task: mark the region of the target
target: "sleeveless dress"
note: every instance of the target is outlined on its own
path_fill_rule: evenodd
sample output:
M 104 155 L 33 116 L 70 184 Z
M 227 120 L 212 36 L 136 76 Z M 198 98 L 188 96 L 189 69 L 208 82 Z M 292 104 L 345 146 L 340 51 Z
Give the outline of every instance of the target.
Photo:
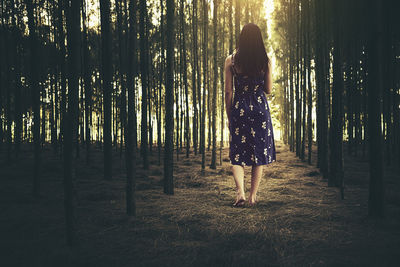
M 229 130 L 230 132 L 230 163 L 234 165 L 250 166 L 259 165 L 266 165 L 272 162 L 276 161 L 276 155 L 273 131 L 269 107 L 266 97 L 263 90 L 265 81 L 262 73 L 256 77 L 250 77 L 236 72 L 234 64 L 234 54 L 232 57 L 232 71 L 234 79 L 234 92 L 233 101 L 231 109 Z

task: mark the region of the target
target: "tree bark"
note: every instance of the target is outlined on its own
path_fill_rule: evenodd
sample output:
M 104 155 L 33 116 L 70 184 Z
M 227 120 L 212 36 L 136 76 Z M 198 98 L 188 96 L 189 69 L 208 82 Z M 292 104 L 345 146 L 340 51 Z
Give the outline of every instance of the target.
M 127 54 L 128 75 L 127 79 L 128 93 L 128 120 L 127 128 L 125 131 L 125 143 L 126 147 L 125 151 L 126 155 L 125 159 L 126 161 L 127 176 L 126 191 L 126 211 L 128 215 L 136 216 L 136 204 L 135 200 L 136 178 L 136 141 L 137 137 L 136 128 L 136 118 L 135 103 L 136 99 L 135 92 L 135 80 L 136 66 L 136 47 L 135 43 L 136 39 L 136 0 L 130 0 L 129 5 L 129 38 L 128 43 L 129 51 L 134 51 Z
M 36 45 L 37 39 L 36 34 L 35 21 L 34 10 L 32 0 L 26 0 L 26 3 L 28 15 L 28 20 L 29 34 L 31 54 L 30 65 L 31 77 L 30 81 L 30 85 L 32 93 L 33 113 L 33 131 L 34 153 L 34 159 L 33 182 L 33 193 L 35 197 L 39 196 L 40 190 L 40 178 L 41 156 L 40 124 L 40 90 L 38 82 L 38 78 L 37 69 L 36 63 L 38 58 L 38 54 Z
M 78 114 L 79 88 L 79 80 L 80 58 L 79 52 L 80 48 L 80 1 L 72 1 L 65 7 L 69 9 L 67 20 L 68 54 L 68 71 L 69 75 L 68 80 L 68 110 L 65 119 L 65 124 L 64 161 L 64 202 L 66 225 L 66 233 L 68 246 L 72 246 L 76 242 L 74 204 L 74 196 L 73 192 L 74 188 L 74 181 L 76 177 L 76 165 L 74 157 L 74 149 L 76 149 L 77 139 Z
M 104 147 L 104 178 L 108 180 L 112 179 L 112 111 L 111 113 L 112 105 L 112 63 L 111 59 L 112 55 L 111 44 L 110 15 L 110 0 L 100 0 L 101 25 L 102 57 L 102 68 L 103 90 L 103 99 L 104 121 L 103 131 Z
M 167 0 L 166 9 L 167 7 L 167 30 L 166 34 L 167 38 L 167 58 L 167 62 L 166 70 L 167 74 L 166 85 L 165 100 L 166 114 L 165 143 L 164 166 L 164 193 L 169 194 L 174 194 L 173 173 L 173 135 L 174 123 L 173 114 L 174 94 L 173 95 L 174 82 L 173 76 L 174 64 L 174 0 Z
M 383 82 L 382 79 L 382 54 L 383 48 L 382 5 L 381 1 L 375 0 L 369 0 L 369 10 L 370 14 L 369 18 L 371 31 L 368 37 L 368 93 L 368 122 L 370 174 L 369 185 L 368 214 L 373 217 L 384 217 L 384 195 L 383 172 L 382 134 L 381 123 L 381 91 Z
M 217 33 L 217 27 L 218 5 L 218 0 L 214 0 L 213 3 L 214 3 L 213 10 L 213 33 L 214 37 L 213 48 L 214 53 L 213 62 L 214 75 L 213 80 L 213 87 L 212 110 L 212 145 L 212 149 L 211 164 L 210 168 L 212 169 L 216 169 L 216 151 L 217 147 L 216 140 L 216 117 L 217 109 L 216 105 L 217 97 L 217 93 L 218 71 L 218 49 L 217 42 L 218 44 Z
M 140 66 L 142 89 L 141 126 L 141 142 L 140 149 L 143 161 L 143 169 L 149 169 L 148 154 L 148 143 L 147 106 L 148 108 L 147 102 L 148 78 L 147 80 L 148 71 L 148 67 L 147 63 L 148 59 L 148 52 L 146 48 L 147 39 L 146 30 L 145 20 L 147 12 L 147 5 L 145 0 L 139 0 L 140 6 L 140 21 L 139 25 L 140 43 Z
M 91 159 L 91 130 L 92 126 L 91 121 L 92 112 L 91 114 L 92 98 L 91 70 L 89 59 L 88 33 L 87 30 L 86 4 L 86 0 L 82 0 L 82 11 L 83 39 L 82 37 L 83 45 L 83 52 L 84 72 L 84 76 L 85 108 L 85 132 L 86 138 L 85 136 L 86 154 L 86 163 L 89 164 Z

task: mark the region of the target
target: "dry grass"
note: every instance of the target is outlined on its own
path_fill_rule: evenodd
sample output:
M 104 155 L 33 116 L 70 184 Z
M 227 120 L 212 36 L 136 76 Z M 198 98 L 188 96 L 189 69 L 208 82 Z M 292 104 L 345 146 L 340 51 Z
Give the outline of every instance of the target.
M 231 208 L 235 195 L 234 184 L 227 155 L 228 149 L 224 150 L 223 164 L 213 171 L 208 167 L 202 173 L 200 163 L 200 155 L 186 159 L 184 154 L 180 154 L 180 161 L 174 163 L 175 195 L 164 195 L 162 187 L 163 166 L 158 166 L 156 151 L 150 160 L 153 164 L 150 170 L 144 172 L 138 164 L 137 193 L 137 216 L 132 218 L 125 216 L 125 191 L 124 159 L 115 151 L 114 177 L 113 181 L 104 181 L 102 173 L 102 153 L 96 150 L 93 163 L 88 166 L 79 161 L 77 182 L 76 180 L 78 246 L 72 249 L 65 248 L 62 188 L 62 166 L 58 158 L 46 150 L 42 181 L 42 198 L 36 199 L 30 198 L 31 152 L 25 151 L 26 158 L 13 165 L 2 165 L 0 184 L 1 236 L 0 242 L 1 260 L 9 266 L 208 266 L 277 266 L 398 265 L 400 261 L 397 255 L 400 247 L 400 212 L 399 181 L 395 173 L 389 168 L 386 172 L 388 184 L 387 219 L 375 220 L 367 218 L 367 194 L 368 168 L 364 160 L 347 159 L 345 165 L 346 179 L 345 200 L 341 200 L 338 189 L 329 187 L 316 168 L 300 161 L 283 143 L 277 142 L 277 161 L 265 167 L 258 195 L 258 205 L 253 208 Z M 246 189 L 247 195 L 250 187 L 250 168 L 246 167 Z M 208 161 L 211 155 L 207 152 Z

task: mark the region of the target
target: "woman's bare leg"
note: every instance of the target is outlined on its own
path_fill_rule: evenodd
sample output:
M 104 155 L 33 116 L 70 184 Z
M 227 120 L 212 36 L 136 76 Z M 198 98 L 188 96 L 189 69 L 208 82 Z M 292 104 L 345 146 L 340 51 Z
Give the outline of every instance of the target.
M 256 199 L 257 193 L 262 175 L 263 169 L 263 165 L 258 165 L 260 166 L 252 166 L 251 186 L 251 188 L 249 198 L 249 203 L 252 204 L 254 203 Z
M 241 199 L 247 199 L 245 198 L 244 185 L 244 167 L 239 165 L 233 165 L 232 168 L 233 176 L 236 184 L 236 188 L 237 196 L 236 202 Z

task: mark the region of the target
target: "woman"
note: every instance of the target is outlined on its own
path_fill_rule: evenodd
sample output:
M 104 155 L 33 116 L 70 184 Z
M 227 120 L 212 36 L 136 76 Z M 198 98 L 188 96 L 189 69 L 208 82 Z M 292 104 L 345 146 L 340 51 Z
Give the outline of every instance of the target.
M 251 188 L 248 202 L 250 206 L 255 206 L 257 199 L 257 193 L 263 169 L 263 166 L 275 161 L 276 157 L 274 139 L 269 106 L 266 98 L 266 94 L 270 94 L 272 89 L 271 72 L 271 65 L 264 46 L 260 29 L 257 25 L 250 23 L 244 26 L 240 34 L 236 50 L 233 54 L 227 57 L 225 63 L 225 100 L 226 110 L 229 122 L 230 138 L 230 161 L 232 165 L 232 170 L 236 186 L 237 197 L 233 205 L 235 207 L 240 207 L 244 206 L 246 199 L 244 189 L 244 166 L 252 166 Z

